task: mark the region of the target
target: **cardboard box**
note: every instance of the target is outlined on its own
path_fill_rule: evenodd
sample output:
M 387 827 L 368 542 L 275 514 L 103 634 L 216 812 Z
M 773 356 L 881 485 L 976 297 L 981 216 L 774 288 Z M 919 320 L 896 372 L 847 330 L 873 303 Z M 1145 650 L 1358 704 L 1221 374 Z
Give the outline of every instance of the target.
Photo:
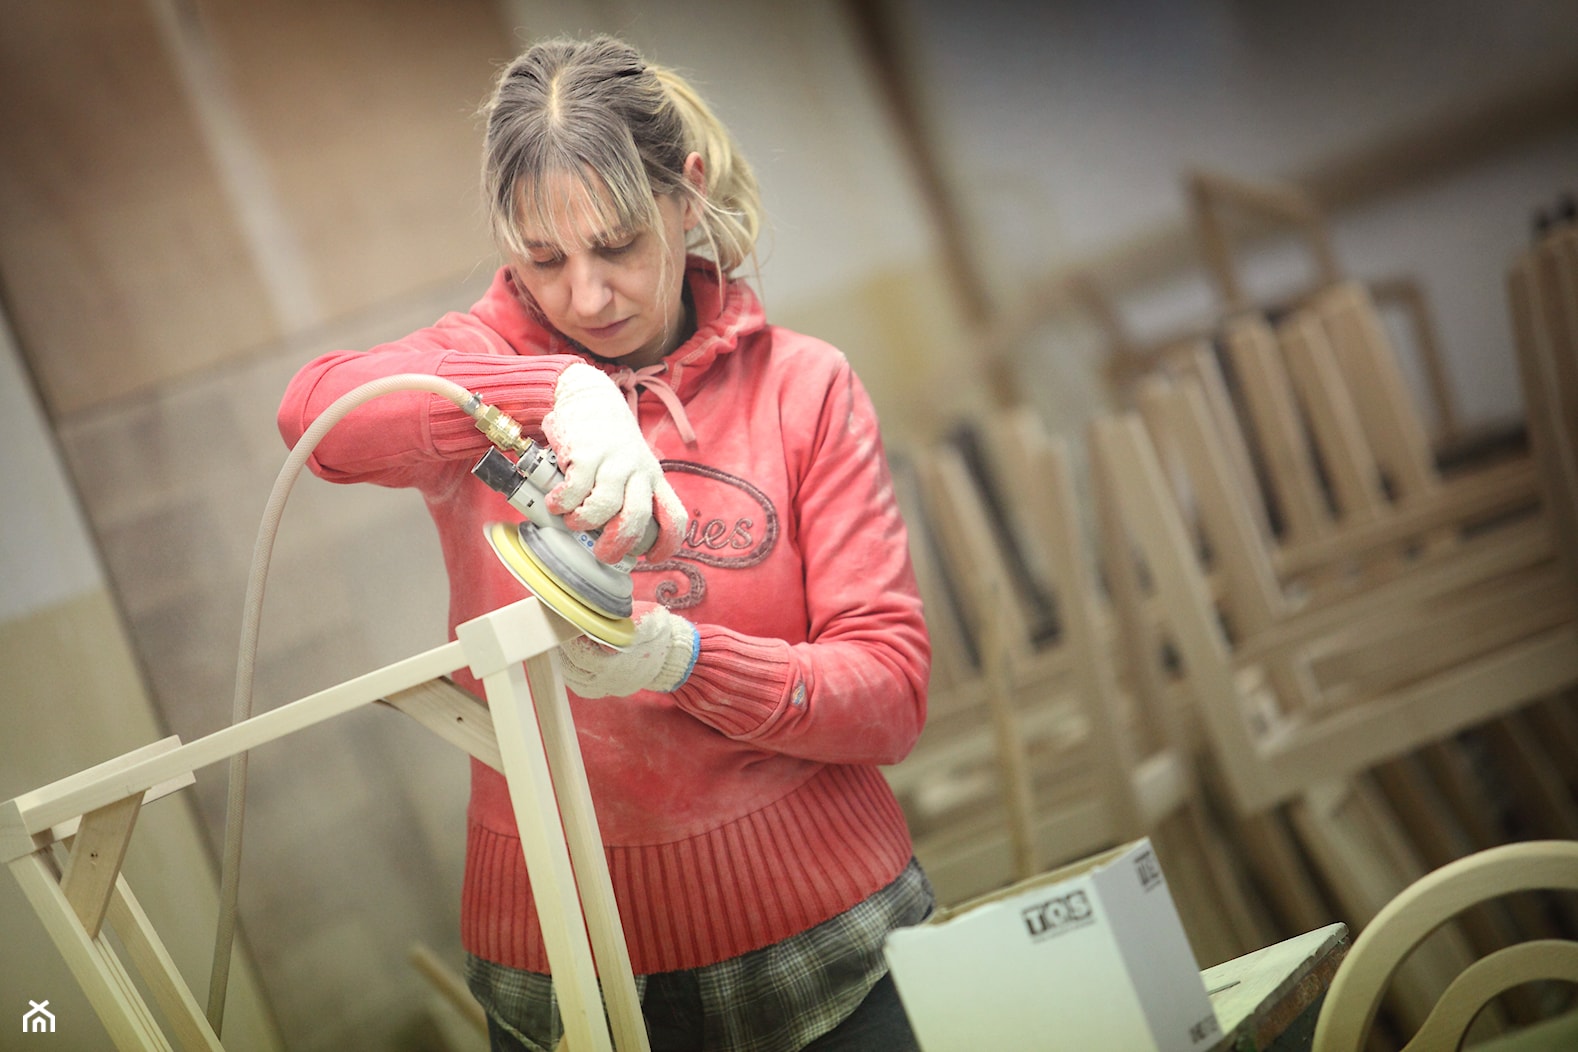
M 1145 838 L 937 914 L 922 925 L 891 932 L 884 950 L 902 1002 L 924 1052 L 961 1052 L 1068 1049 L 1095 1052 L 1199 1052 L 1220 1039 L 1220 1030 L 1199 970 L 1150 841 Z

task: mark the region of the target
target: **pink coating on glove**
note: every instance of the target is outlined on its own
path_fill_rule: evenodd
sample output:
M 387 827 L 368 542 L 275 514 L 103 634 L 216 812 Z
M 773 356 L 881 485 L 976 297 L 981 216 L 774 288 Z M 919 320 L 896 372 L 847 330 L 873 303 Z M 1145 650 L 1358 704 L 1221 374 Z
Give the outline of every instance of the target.
M 630 644 L 617 651 L 584 636 L 567 641 L 558 648 L 563 678 L 568 689 L 583 698 L 623 697 L 645 690 L 672 692 L 685 682 L 695 661 L 699 639 L 695 628 L 688 620 L 655 603 L 639 602 L 634 606 L 635 636 Z

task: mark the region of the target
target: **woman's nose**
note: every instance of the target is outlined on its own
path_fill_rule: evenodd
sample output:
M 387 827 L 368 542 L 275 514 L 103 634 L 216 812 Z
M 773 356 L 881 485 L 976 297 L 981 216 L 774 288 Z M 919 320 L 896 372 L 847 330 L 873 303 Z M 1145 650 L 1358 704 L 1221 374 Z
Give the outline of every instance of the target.
M 604 273 L 595 259 L 582 259 L 570 263 L 571 308 L 576 315 L 583 318 L 594 318 L 604 310 L 611 298 L 611 289 Z

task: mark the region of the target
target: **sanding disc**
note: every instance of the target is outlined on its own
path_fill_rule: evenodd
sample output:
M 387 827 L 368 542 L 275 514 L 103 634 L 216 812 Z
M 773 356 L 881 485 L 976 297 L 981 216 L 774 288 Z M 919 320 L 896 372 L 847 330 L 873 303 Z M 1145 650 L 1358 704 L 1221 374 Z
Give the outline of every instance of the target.
M 486 536 L 499 558 L 520 583 L 552 610 L 600 642 L 620 650 L 631 644 L 636 636 L 633 618 L 612 618 L 589 608 L 536 560 L 519 538 L 517 526 L 505 523 L 491 523 L 486 528 Z

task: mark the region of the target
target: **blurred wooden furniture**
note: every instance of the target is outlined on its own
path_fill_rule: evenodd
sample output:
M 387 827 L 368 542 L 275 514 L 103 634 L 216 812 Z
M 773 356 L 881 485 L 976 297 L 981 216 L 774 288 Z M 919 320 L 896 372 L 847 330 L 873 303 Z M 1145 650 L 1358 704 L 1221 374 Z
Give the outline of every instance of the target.
M 1197 716 L 1199 733 L 1234 809 L 1257 844 L 1251 858 L 1285 914 L 1306 924 L 1319 919 L 1327 895 L 1356 929 L 1427 865 L 1372 777 L 1394 762 L 1578 682 L 1578 597 L 1551 580 L 1549 547 L 1512 543 L 1404 567 L 1378 580 L 1312 598 L 1282 579 L 1221 441 L 1199 383 L 1157 380 L 1142 395 L 1150 430 L 1136 413 L 1099 418 L 1091 433 L 1093 473 L 1109 551 L 1136 556 L 1129 578 L 1150 583 L 1138 602 L 1130 585 L 1123 608 L 1128 631 L 1145 642 L 1137 661 L 1162 669 L 1158 654 L 1169 654 L 1171 667 L 1156 673 L 1162 689 L 1182 689 Z M 1410 969 L 1400 1010 L 1406 1020 L 1418 1020 L 1432 998 L 1432 984 L 1470 951 L 1459 933 Z M 1435 831 L 1445 817 L 1425 809 L 1409 818 Z
M 1141 835 L 1151 835 L 1182 901 L 1193 944 L 1203 960 L 1221 960 L 1269 939 L 1272 930 L 1248 898 L 1230 846 L 1205 811 L 1189 752 L 1175 744 L 1162 715 L 1140 711 L 1118 678 L 1115 627 L 1079 520 L 1067 444 L 1048 435 L 1031 412 L 1020 410 L 984 426 L 982 457 L 973 463 L 954 444 L 937 444 L 916 467 L 915 507 L 909 513 L 913 539 L 933 538 L 918 564 L 934 640 L 950 632 L 962 632 L 973 645 L 974 672 L 958 683 L 934 679 L 929 724 L 913 754 L 887 773 L 914 827 L 918 855 L 944 901 L 957 901 Z M 1012 499 L 990 495 L 994 479 L 1014 487 Z M 958 610 L 958 619 L 932 616 L 939 607 Z
M 223 1049 L 219 1040 L 119 871 L 140 808 L 147 800 L 191 782 L 193 771 L 372 703 L 386 701 L 505 774 L 522 833 L 522 846 L 544 921 L 543 936 L 554 971 L 567 1034 L 577 1050 L 647 1049 L 646 1033 L 569 708 L 552 650 L 579 632 L 530 598 L 459 626 L 457 640 L 243 721 L 188 744 L 170 738 L 0 803 L 0 852 L 121 1052 Z M 483 682 L 490 701 L 487 707 L 443 678 L 468 665 Z M 103 926 L 109 921 L 128 960 L 157 1003 L 156 1015 Z
M 1573 593 L 1553 583 L 1539 552 L 1499 546 L 1451 563 L 1407 567 L 1374 586 L 1306 607 L 1286 591 L 1222 449 L 1199 386 L 1187 382 L 1151 392 L 1152 417 L 1165 419 L 1174 444 L 1172 467 L 1186 471 L 1208 559 L 1186 523 L 1150 436 L 1137 415 L 1098 418 L 1092 430 L 1092 457 L 1104 496 L 1155 583 L 1156 607 L 1166 619 L 1199 707 L 1200 724 L 1239 810 L 1249 814 L 1291 799 L 1319 780 L 1343 777 L 1578 682 L 1578 614 Z M 1213 597 L 1211 574 L 1226 598 L 1220 611 Z M 1511 613 L 1518 615 L 1518 632 L 1501 632 Z M 1485 574 L 1486 561 L 1506 568 L 1502 575 Z
M 1578 589 L 1578 227 L 1569 224 L 1548 233 L 1514 263 L 1508 275 L 1508 293 L 1531 445 L 1538 468 L 1541 489 L 1553 521 L 1563 563 L 1570 582 Z
M 1200 381 L 1217 430 L 1244 490 L 1259 494 L 1254 508 L 1275 511 L 1272 563 L 1283 585 L 1300 589 L 1306 609 L 1401 571 L 1437 562 L 1436 573 L 1459 573 L 1460 587 L 1496 579 L 1546 558 L 1560 530 L 1555 510 L 1538 485 L 1537 464 L 1520 449 L 1483 450 L 1476 463 L 1441 471 L 1369 295 L 1351 281 L 1324 290 L 1273 328 L 1257 317 L 1242 316 L 1224 326 L 1225 357 L 1236 377 L 1235 398 L 1229 397 L 1214 355 L 1200 347 L 1171 357 L 1169 367 Z M 1571 721 L 1570 707 L 1555 699 L 1538 699 L 1529 708 L 1486 723 L 1479 732 L 1509 777 L 1520 783 L 1518 806 L 1533 813 L 1544 836 L 1578 836 L 1578 808 L 1559 782 L 1578 753 L 1542 745 L 1536 722 L 1558 729 Z M 1387 794 L 1403 808 L 1411 833 L 1438 866 L 1454 857 L 1447 841 L 1464 838 L 1446 827 L 1457 822 L 1473 847 L 1488 847 L 1501 841 L 1475 832 L 1487 824 L 1484 802 L 1451 789 L 1453 771 L 1464 766 L 1454 742 L 1426 744 L 1413 758 L 1376 770 Z M 1490 648 L 1562 615 L 1560 606 L 1517 601 L 1491 624 L 1468 625 L 1468 646 Z M 1421 777 L 1448 786 L 1451 816 L 1425 806 L 1431 791 Z M 1420 631 L 1463 640 L 1465 625 L 1448 620 L 1422 625 Z M 1365 659 L 1372 662 L 1396 650 L 1390 642 Z M 1559 732 L 1548 739 L 1556 747 L 1564 741 Z
M 1320 312 L 1297 311 L 1275 331 L 1258 317 L 1231 320 L 1224 329 L 1225 352 L 1237 378 L 1237 402 L 1223 394 L 1212 401 L 1213 419 L 1226 442 L 1245 448 L 1238 461 L 1254 465 L 1238 469 L 1247 489 L 1263 489 L 1259 503 L 1276 512 L 1278 573 L 1291 578 L 1345 561 L 1391 560 L 1422 538 L 1458 537 L 1477 525 L 1532 510 L 1539 501 L 1533 468 L 1525 458 L 1507 458 L 1443 481 L 1423 430 L 1392 359 L 1382 348 L 1348 346 L 1344 362 Z M 1222 384 L 1214 356 L 1197 347 L 1174 360 L 1210 390 Z M 1367 313 L 1362 289 L 1336 289 L 1322 304 L 1327 313 Z M 1363 406 L 1358 394 L 1371 392 Z
M 1357 1052 L 1364 1049 L 1384 993 L 1398 967 L 1428 936 L 1469 907 L 1515 893 L 1551 890 L 1578 892 L 1578 841 L 1536 841 L 1504 845 L 1468 856 L 1424 876 L 1391 901 L 1360 934 L 1334 978 L 1317 1025 L 1314 1046 L 1317 1052 Z M 1540 939 L 1508 945 L 1473 962 L 1448 986 L 1423 1025 L 1403 1047 L 1406 1052 L 1430 1052 L 1458 1048 L 1484 1007 L 1504 991 L 1543 979 L 1578 985 L 1578 943 L 1568 939 Z M 1570 996 L 1566 1015 L 1526 1032 L 1472 1046 L 1483 1049 L 1546 1049 L 1552 1052 L 1578 1047 L 1578 1013 Z
M 929 567 L 917 571 L 928 591 L 927 614 L 933 637 L 946 644 L 950 634 L 966 644 L 966 668 L 947 685 L 934 683 L 926 729 L 913 754 L 887 774 L 916 827 L 917 852 L 943 897 L 950 901 L 997 887 L 1127 838 L 1140 827 L 1141 802 L 1129 777 L 1133 762 L 1117 762 L 1120 752 L 1109 668 L 1096 660 L 1088 568 L 1078 561 L 1065 450 L 1049 446 L 1041 450 L 1047 476 L 1042 481 L 1054 513 L 1049 527 L 1063 534 L 1051 542 L 1059 560 L 1051 570 L 1060 614 L 1057 636 L 1038 643 L 1031 638 L 1015 576 L 1005 561 L 1002 539 L 969 468 L 957 448 L 939 442 L 915 464 L 917 505 L 908 514 L 914 536 L 930 539 Z M 1161 763 L 1150 768 L 1153 782 L 1177 781 L 1176 773 Z
M 1247 180 L 1217 171 L 1196 170 L 1185 175 L 1185 186 L 1202 258 L 1217 290 L 1222 317 L 1229 318 L 1249 314 L 1277 317 L 1308 302 L 1328 289 L 1351 283 L 1337 261 L 1328 221 L 1312 197 L 1299 186 L 1268 180 Z M 1405 314 L 1412 345 L 1428 390 L 1429 405 L 1435 419 L 1430 429 L 1432 442 L 1446 447 L 1466 437 L 1423 289 L 1411 278 L 1395 277 L 1366 283 L 1367 294 Z M 1312 272 L 1306 282 L 1276 293 L 1250 291 L 1241 250 L 1245 243 L 1273 232 L 1291 232 L 1309 255 Z

